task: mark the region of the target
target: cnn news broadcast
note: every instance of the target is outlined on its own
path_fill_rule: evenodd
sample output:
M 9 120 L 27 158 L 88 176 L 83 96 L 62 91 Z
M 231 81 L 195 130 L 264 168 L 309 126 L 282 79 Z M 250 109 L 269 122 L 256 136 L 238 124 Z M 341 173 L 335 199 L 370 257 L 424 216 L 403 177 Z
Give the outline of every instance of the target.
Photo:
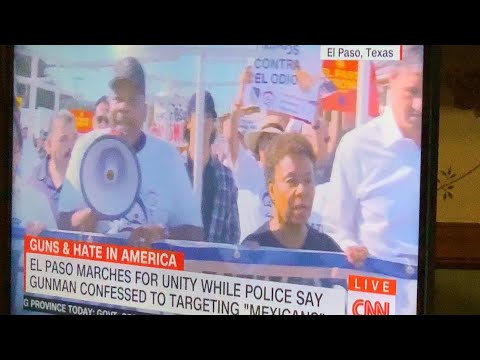
M 152 46 L 16 45 L 15 54 L 12 168 L 11 308 L 12 314 L 107 315 L 159 314 L 214 315 L 412 315 L 417 313 L 423 66 L 423 45 L 164 45 Z

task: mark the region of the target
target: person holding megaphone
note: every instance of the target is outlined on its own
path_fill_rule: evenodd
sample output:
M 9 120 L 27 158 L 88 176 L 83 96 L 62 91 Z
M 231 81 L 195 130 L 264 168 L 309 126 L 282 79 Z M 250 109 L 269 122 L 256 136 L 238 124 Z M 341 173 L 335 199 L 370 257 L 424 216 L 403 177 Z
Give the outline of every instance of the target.
M 73 150 L 59 201 L 59 225 L 61 229 L 79 231 L 113 234 L 112 228 L 122 231 L 118 228 L 128 229 L 130 244 L 136 246 L 148 246 L 154 241 L 165 239 L 200 240 L 204 239 L 200 205 L 194 202 L 193 191 L 182 158 L 176 148 L 164 141 L 145 134 L 142 129 L 147 113 L 147 106 L 145 100 L 145 74 L 142 66 L 136 58 L 128 57 L 119 61 L 114 68 L 114 77 L 110 84 L 112 92 L 109 111 L 109 128 L 95 130 L 83 135 L 77 142 Z M 105 135 L 113 135 L 129 145 L 135 154 L 138 162 L 140 183 L 136 201 L 127 214 L 106 222 L 99 219 L 97 209 L 87 206 L 84 195 L 86 182 L 94 182 L 101 174 L 88 174 L 81 179 L 80 172 L 86 152 L 96 140 Z M 117 197 L 121 198 L 124 194 L 118 193 Z M 125 176 L 129 176 L 127 168 Z

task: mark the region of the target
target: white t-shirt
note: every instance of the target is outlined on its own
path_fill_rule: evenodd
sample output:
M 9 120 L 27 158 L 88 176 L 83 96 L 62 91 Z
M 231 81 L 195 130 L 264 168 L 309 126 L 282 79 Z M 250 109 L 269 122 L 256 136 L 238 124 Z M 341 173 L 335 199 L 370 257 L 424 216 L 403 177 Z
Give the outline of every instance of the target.
M 181 156 L 177 149 L 163 140 L 146 135 L 146 141 L 144 146 L 137 154 L 141 175 L 141 181 L 139 198 L 128 214 L 120 219 L 112 221 L 99 221 L 97 225 L 97 232 L 114 234 L 120 232 L 125 228 L 129 228 L 134 224 L 157 224 L 169 227 L 184 225 L 202 226 L 200 206 L 194 199 L 193 191 Z M 100 136 L 110 133 L 110 129 L 103 129 L 90 132 L 79 138 L 74 147 L 66 174 L 59 200 L 59 212 L 72 212 L 87 207 L 82 194 L 80 182 L 80 168 L 83 157 L 89 146 Z
M 25 183 L 21 177 L 17 176 L 14 183 L 12 195 L 12 216 L 13 226 L 24 227 L 30 222 L 38 221 L 48 229 L 54 230 L 57 229 L 57 224 L 51 210 L 49 202 L 46 196 L 32 187 L 27 183 Z
M 258 162 L 250 151 L 244 148 L 244 146 L 240 144 L 239 146 L 237 160 L 233 165 L 229 153 L 224 161 L 224 165 L 231 169 L 238 189 L 245 189 L 256 194 L 261 194 L 265 191 L 266 187 L 264 171 L 260 163 Z
M 240 243 L 249 235 L 253 233 L 265 223 L 268 219 L 265 214 L 261 212 L 264 207 L 261 203 L 259 196 L 247 189 L 239 189 L 238 192 L 237 205 L 239 213 L 240 233 Z
M 255 231 L 271 218 L 272 214 L 272 203 L 267 189 L 264 172 L 263 168 L 250 152 L 240 144 L 236 161 L 233 165 L 229 156 L 224 160 L 224 165 L 230 168 L 238 189 L 238 196 L 237 203 L 239 214 L 241 236 L 240 241 Z
M 323 221 L 325 214 L 325 209 L 326 209 L 328 189 L 329 183 L 324 183 L 315 186 L 315 194 L 313 202 L 311 215 L 309 219 L 309 224 L 316 229 L 321 232 L 326 232 L 323 225 Z
M 38 222 L 45 226 L 47 230 L 53 230 L 57 229 L 57 224 L 51 210 L 49 202 L 46 196 L 27 183 L 18 175 L 13 183 L 12 200 L 12 226 L 25 228 L 31 222 Z M 12 261 L 11 265 L 12 307 L 12 312 L 15 314 L 29 313 L 27 314 L 40 314 L 42 313 L 23 311 L 23 263 L 24 241 L 12 241 L 11 247 L 13 259 L 17 258 L 17 261 Z
M 33 144 L 33 141 L 31 137 L 24 140 L 22 151 L 22 155 L 19 164 L 19 175 L 24 179 L 29 179 L 31 175 L 34 168 L 42 161 L 38 151 Z

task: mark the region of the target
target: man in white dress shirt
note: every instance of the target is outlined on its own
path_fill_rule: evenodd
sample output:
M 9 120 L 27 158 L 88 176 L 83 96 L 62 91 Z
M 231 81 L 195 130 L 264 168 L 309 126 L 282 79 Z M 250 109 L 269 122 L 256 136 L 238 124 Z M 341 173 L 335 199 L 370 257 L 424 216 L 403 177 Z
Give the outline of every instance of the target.
M 388 258 L 418 256 L 418 233 L 420 190 L 420 169 L 422 113 L 422 89 L 423 53 L 420 47 L 406 47 L 404 59 L 396 64 L 390 76 L 391 102 L 380 117 L 376 118 L 344 135 L 336 152 L 329 189 L 329 195 L 325 213 L 327 230 L 350 256 L 357 259 L 365 258 L 369 254 L 376 257 Z
M 406 260 L 413 265 L 417 265 L 418 253 L 421 154 L 423 55 L 422 46 L 405 46 L 403 60 L 396 63 L 390 75 L 389 83 L 391 93 L 390 106 L 386 107 L 382 115 L 351 131 L 344 136 L 338 146 L 334 161 L 324 215 L 326 232 L 336 240 L 353 263 L 361 262 L 369 255 L 380 258 L 402 262 Z M 397 300 L 397 313 L 414 313 L 416 304 L 415 297 L 416 285 L 407 280 L 403 287 L 399 280 Z

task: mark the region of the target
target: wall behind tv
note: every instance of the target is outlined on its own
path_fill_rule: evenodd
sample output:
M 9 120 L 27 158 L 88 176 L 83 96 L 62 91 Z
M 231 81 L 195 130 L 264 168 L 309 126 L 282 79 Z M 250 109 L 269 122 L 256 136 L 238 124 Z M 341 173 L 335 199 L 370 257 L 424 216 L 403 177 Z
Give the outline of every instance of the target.
M 479 76 L 477 81 L 480 80 L 480 46 L 448 45 L 442 47 L 441 86 L 441 101 L 439 125 L 439 146 L 437 210 L 437 222 L 480 223 L 480 117 L 476 117 L 472 109 L 462 109 L 458 107 L 464 104 L 468 106 L 475 99 L 475 90 L 480 93 L 480 85 L 473 80 L 474 76 L 468 75 L 473 71 L 478 71 Z M 454 86 L 448 86 L 455 81 Z M 454 102 L 454 95 L 458 97 Z M 476 95 L 478 101 L 480 97 Z
M 480 119 L 475 116 L 472 110 L 466 110 L 455 107 L 454 93 L 448 85 L 452 71 L 458 71 L 457 75 L 480 69 L 480 45 L 444 45 L 442 49 L 441 80 L 441 101 L 439 125 L 439 139 L 438 178 L 440 182 L 438 187 L 442 187 L 447 181 L 452 184 L 438 190 L 437 199 L 437 222 L 436 253 L 437 267 L 435 279 L 435 314 L 480 314 L 480 240 L 480 169 L 476 167 L 480 162 Z M 467 92 L 479 91 L 480 87 L 473 85 L 471 80 L 462 79 L 466 88 L 471 88 Z M 450 191 L 451 196 L 447 195 L 444 201 L 445 188 Z M 460 94 L 463 89 L 455 89 Z M 468 96 L 466 93 L 459 96 Z
M 480 119 L 472 107 L 476 107 L 480 111 L 480 45 L 442 45 L 441 50 L 441 89 L 440 94 L 438 167 L 437 202 L 437 230 L 435 254 L 436 266 L 440 268 L 480 268 Z

